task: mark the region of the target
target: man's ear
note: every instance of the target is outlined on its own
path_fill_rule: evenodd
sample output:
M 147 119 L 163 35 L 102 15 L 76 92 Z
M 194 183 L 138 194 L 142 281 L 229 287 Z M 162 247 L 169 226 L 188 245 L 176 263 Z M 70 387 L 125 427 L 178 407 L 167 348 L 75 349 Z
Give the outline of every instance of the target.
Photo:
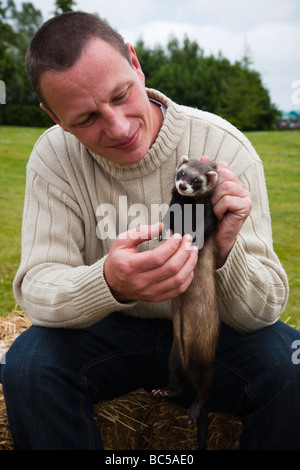
M 141 67 L 136 53 L 133 47 L 130 43 L 126 43 L 126 47 L 127 47 L 131 63 L 132 67 L 136 70 L 140 78 L 142 79 L 143 83 L 145 83 L 145 77 Z
M 54 122 L 60 126 L 64 131 L 69 132 L 69 131 L 59 119 L 56 115 L 41 103 L 40 104 L 40 108 L 44 110 L 51 118 Z

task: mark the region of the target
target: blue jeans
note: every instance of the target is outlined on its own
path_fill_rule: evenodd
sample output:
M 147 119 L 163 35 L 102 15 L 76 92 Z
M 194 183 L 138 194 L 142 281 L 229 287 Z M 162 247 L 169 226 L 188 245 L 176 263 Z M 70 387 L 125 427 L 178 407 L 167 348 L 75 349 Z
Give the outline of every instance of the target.
M 46 328 L 33 326 L 16 339 L 6 356 L 6 363 L 1 365 L 1 376 L 10 426 L 16 449 L 103 449 L 101 437 L 93 418 L 93 403 L 101 400 L 110 399 L 140 388 L 149 390 L 166 385 L 168 378 L 168 359 L 172 342 L 172 323 L 167 320 L 149 320 L 132 318 L 120 313 L 113 313 L 91 327 L 79 330 Z M 242 335 L 223 324 L 215 364 L 215 379 L 211 394 L 210 409 L 216 411 L 229 411 L 241 417 L 244 427 L 240 443 L 240 449 L 300 449 L 300 365 L 296 359 L 293 342 L 300 339 L 300 333 L 280 321 L 272 326 L 250 334 Z

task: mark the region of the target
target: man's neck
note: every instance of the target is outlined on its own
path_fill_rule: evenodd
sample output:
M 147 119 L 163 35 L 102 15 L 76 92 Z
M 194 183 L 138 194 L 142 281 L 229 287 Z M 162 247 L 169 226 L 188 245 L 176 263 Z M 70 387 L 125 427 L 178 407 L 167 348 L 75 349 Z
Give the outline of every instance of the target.
M 152 101 L 150 101 L 151 109 L 152 109 L 153 125 L 153 133 L 154 139 L 152 143 L 152 146 L 155 141 L 160 131 L 164 119 L 160 106 L 156 103 Z

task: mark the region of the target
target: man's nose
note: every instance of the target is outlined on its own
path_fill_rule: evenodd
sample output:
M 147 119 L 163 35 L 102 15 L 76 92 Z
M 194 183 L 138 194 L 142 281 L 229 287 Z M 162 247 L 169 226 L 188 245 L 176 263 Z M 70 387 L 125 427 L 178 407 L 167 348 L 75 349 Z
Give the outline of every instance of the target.
M 129 137 L 130 129 L 130 123 L 124 114 L 120 110 L 110 109 L 103 117 L 103 122 L 104 126 L 103 126 L 106 136 L 115 140 L 125 139 Z

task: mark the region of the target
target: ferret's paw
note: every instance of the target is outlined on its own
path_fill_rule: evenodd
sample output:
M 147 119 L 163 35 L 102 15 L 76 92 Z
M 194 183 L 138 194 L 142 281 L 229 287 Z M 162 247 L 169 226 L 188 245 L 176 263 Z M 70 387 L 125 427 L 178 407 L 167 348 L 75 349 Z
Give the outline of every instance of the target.
M 188 410 L 187 415 L 187 419 L 189 424 L 190 424 L 196 421 L 196 420 L 199 416 L 201 408 L 201 405 L 197 404 L 199 403 L 194 403 Z
M 162 389 L 156 389 L 152 390 L 152 394 L 155 396 L 166 397 L 172 396 L 173 394 L 173 393 L 170 389 L 166 388 Z

